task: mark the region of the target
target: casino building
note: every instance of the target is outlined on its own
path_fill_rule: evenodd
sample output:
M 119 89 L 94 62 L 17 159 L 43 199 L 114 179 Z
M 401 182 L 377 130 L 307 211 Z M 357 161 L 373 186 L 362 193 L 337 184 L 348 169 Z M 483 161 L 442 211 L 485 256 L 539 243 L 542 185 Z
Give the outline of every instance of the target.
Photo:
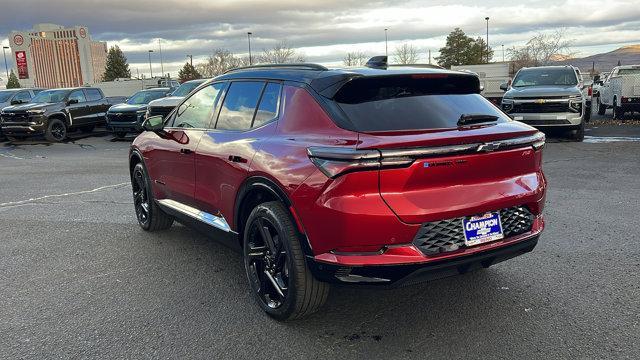
M 107 46 L 106 42 L 92 41 L 87 28 L 82 26 L 76 26 L 68 28 L 53 24 L 36 24 L 33 29 L 26 31 L 13 31 L 9 36 L 9 41 L 17 75 L 22 86 L 27 87 L 55 88 L 60 87 L 73 87 L 100 82 L 106 68 Z

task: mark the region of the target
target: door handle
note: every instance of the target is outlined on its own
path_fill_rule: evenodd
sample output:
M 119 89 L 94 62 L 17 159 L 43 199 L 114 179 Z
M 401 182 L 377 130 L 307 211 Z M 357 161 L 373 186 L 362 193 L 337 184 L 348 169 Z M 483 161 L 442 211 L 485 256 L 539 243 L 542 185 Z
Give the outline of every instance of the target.
M 180 153 L 183 154 L 188 155 L 186 154 L 191 154 L 192 152 L 192 150 L 186 148 L 182 148 L 181 150 L 180 148 Z
M 240 163 L 246 163 L 248 162 L 247 159 L 241 157 L 239 156 L 231 155 L 228 157 L 229 161 Z

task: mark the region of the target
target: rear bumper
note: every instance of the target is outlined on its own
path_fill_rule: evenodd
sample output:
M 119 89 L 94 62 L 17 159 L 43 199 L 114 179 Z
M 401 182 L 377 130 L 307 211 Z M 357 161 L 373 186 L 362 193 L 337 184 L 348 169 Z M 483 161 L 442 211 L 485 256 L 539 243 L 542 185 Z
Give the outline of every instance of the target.
M 377 255 L 368 255 L 369 265 L 354 265 L 359 262 L 349 262 L 345 260 L 345 256 L 338 257 L 321 255 L 307 258 L 307 263 L 314 276 L 321 281 L 338 284 L 347 284 L 392 287 L 414 284 L 466 273 L 481 268 L 486 268 L 492 265 L 524 254 L 533 250 L 537 244 L 542 227 L 536 231 L 508 240 L 486 244 L 471 251 L 431 258 L 427 258 L 415 249 L 414 262 L 395 263 L 389 257 L 399 257 L 392 251 Z M 411 252 L 409 245 L 402 251 Z M 361 258 L 365 256 L 357 256 Z

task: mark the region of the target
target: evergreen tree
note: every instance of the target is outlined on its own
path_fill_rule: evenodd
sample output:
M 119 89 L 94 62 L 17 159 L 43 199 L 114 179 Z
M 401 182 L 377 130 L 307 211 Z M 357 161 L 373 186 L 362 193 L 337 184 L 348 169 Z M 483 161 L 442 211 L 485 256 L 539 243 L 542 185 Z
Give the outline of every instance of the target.
M 112 81 L 118 78 L 130 78 L 131 74 L 127 60 L 120 48 L 116 45 L 110 48 L 107 56 L 105 72 L 103 76 L 103 81 Z
M 21 88 L 21 86 L 18 80 L 18 79 L 13 71 L 14 70 L 11 70 L 10 75 L 7 82 L 6 87 L 8 89 Z
M 449 68 L 454 65 L 465 65 L 484 64 L 491 60 L 493 56 L 493 50 L 487 47 L 486 42 L 481 38 L 474 39 L 466 35 L 460 28 L 456 28 L 447 36 L 446 45 L 440 49 L 440 56 L 436 58 L 439 64 L 445 68 Z M 487 50 L 489 54 L 487 58 Z
M 183 82 L 196 79 L 200 79 L 202 77 L 200 73 L 195 69 L 195 67 L 188 62 L 186 62 L 184 66 L 179 71 L 178 76 L 180 81 Z

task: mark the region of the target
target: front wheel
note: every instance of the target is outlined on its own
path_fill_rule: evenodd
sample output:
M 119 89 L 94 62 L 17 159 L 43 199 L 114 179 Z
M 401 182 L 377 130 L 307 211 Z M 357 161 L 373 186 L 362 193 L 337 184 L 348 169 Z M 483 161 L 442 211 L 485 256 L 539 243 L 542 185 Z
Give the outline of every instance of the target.
M 261 204 L 254 208 L 247 221 L 244 232 L 243 247 L 244 263 L 247 276 L 253 294 L 259 306 L 269 315 L 278 320 L 288 320 L 300 318 L 314 313 L 323 305 L 327 298 L 329 290 L 329 285 L 315 279 L 305 264 L 305 259 L 300 243 L 301 239 L 288 211 L 280 202 L 275 201 Z
M 59 119 L 50 119 L 45 135 L 46 140 L 53 142 L 61 142 L 65 140 L 67 136 L 67 128 L 63 121 Z
M 137 163 L 133 169 L 131 177 L 135 212 L 138 223 L 145 231 L 154 231 L 168 229 L 174 223 L 174 218 L 164 212 L 156 203 L 153 198 L 153 194 L 149 185 L 150 183 L 144 167 L 141 163 Z

